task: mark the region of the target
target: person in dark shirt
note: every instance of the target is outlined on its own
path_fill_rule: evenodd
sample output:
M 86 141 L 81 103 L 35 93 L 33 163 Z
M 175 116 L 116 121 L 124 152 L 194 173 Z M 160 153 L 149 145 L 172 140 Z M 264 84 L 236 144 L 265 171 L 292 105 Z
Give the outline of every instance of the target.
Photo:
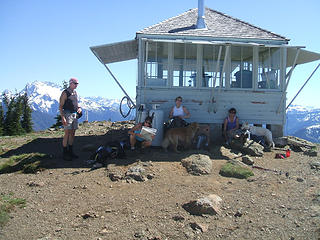
M 225 118 L 224 123 L 223 131 L 226 144 L 229 145 L 234 136 L 241 133 L 241 132 L 239 129 L 239 120 L 237 116 L 236 115 L 236 110 L 235 108 L 231 108 L 228 112 L 228 117 Z
M 77 113 L 81 114 L 82 110 L 78 105 L 78 99 L 76 89 L 78 85 L 78 80 L 75 78 L 71 78 L 69 81 L 69 87 L 63 91 L 60 97 L 59 107 L 61 118 L 62 123 L 64 127 L 64 135 L 62 144 L 63 146 L 63 159 L 69 161 L 70 161 L 74 158 L 79 158 L 73 151 L 73 144 L 75 136 L 75 132 L 78 128 L 78 124 Z

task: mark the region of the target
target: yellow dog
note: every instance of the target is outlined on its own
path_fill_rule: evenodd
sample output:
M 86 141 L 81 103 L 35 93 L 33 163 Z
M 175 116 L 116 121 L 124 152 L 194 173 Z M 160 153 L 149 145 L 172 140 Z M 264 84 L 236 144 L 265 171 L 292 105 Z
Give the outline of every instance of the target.
M 177 149 L 179 143 L 182 143 L 186 148 L 190 148 L 192 141 L 195 136 L 195 135 L 199 128 L 199 124 L 195 122 L 192 123 L 186 127 L 174 128 L 169 129 L 166 133 L 162 143 L 162 147 L 166 152 L 168 147 L 171 143 L 171 147 L 172 146 L 174 151 L 178 153 L 179 152 Z

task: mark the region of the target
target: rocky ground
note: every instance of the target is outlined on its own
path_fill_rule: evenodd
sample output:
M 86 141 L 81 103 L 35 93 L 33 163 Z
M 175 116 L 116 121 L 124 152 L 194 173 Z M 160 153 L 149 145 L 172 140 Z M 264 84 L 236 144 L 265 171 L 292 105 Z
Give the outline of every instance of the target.
M 16 197 L 26 199 L 26 207 L 22 209 L 17 208 L 10 214 L 12 219 L 0 229 L 0 239 L 160 239 L 307 239 L 320 239 L 320 157 L 306 155 L 306 149 L 291 151 L 291 157 L 282 159 L 274 158 L 277 153 L 284 153 L 287 147 L 276 148 L 264 153 L 262 157 L 250 157 L 259 168 L 247 167 L 253 171 L 254 176 L 244 179 L 224 177 L 219 174 L 221 167 L 229 161 L 242 160 L 242 154 L 217 144 L 212 144 L 207 151 L 188 150 L 178 154 L 171 152 L 165 153 L 160 149 L 154 148 L 144 153 L 127 151 L 127 159 L 114 159 L 105 167 L 94 169 L 88 163 L 93 151 L 110 140 L 115 140 L 123 137 L 133 123 L 96 122 L 82 125 L 77 133 L 75 147 L 80 158 L 71 162 L 62 161 L 61 144 L 62 131 L 47 131 L 32 137 L 1 138 L 1 149 L 0 164 L 13 155 L 34 152 L 41 152 L 49 155 L 42 163 L 44 169 L 34 174 L 24 174 L 17 171 L 0 175 L 0 194 L 12 193 Z M 217 213 L 192 214 L 183 207 L 187 203 L 214 195 L 221 200 L 214 207 Z M 211 173 L 192 175 L 182 164 L 185 159 L 200 156 L 210 159 L 212 166 Z

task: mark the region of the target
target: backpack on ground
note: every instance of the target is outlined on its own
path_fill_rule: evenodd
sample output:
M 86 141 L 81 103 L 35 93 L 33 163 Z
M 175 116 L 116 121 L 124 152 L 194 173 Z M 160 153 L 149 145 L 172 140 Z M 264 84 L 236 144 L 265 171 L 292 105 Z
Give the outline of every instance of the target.
M 99 163 L 105 164 L 109 161 L 108 160 L 119 158 L 123 159 L 126 158 L 125 149 L 126 145 L 125 141 L 111 141 L 113 142 L 109 142 L 104 146 L 100 146 L 91 157 L 92 160 L 94 160 Z

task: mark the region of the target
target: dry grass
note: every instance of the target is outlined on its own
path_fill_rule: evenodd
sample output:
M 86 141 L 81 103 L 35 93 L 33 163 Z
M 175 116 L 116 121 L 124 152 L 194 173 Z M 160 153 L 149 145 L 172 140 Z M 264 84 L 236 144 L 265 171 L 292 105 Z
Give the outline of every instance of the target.
M 21 208 L 25 207 L 26 203 L 26 200 L 21 198 L 14 198 L 12 193 L 8 194 L 1 194 L 0 197 L 0 226 L 2 226 L 8 222 L 9 218 L 10 218 L 9 213 L 14 210 L 15 207 L 17 206 Z

